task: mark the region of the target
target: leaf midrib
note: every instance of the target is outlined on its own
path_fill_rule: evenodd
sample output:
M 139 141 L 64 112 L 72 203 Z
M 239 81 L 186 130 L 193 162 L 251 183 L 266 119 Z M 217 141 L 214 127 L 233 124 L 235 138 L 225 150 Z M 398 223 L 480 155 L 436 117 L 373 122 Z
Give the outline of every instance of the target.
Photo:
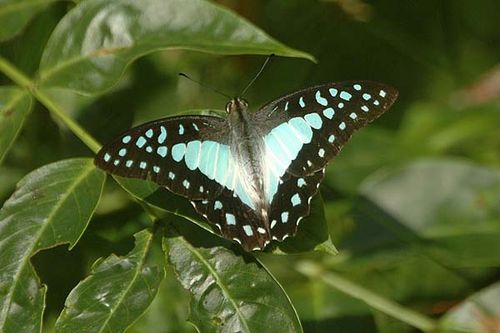
M 13 278 L 14 283 L 12 284 L 6 297 L 8 305 L 5 307 L 5 311 L 3 313 L 0 317 L 1 326 L 0 331 L 2 331 L 4 326 L 7 321 L 7 316 L 11 308 L 12 304 L 12 296 L 18 285 L 20 275 L 24 270 L 30 258 L 37 243 L 39 242 L 40 238 L 44 233 L 46 229 L 51 223 L 45 222 L 39 230 L 37 237 L 33 239 L 31 246 L 23 253 L 29 253 L 29 255 L 24 255 L 19 268 Z M 58 202 L 58 203 L 54 205 L 54 208 L 48 216 L 47 215 L 46 221 L 50 221 L 53 216 L 58 212 L 62 205 L 69 197 L 72 193 L 74 188 L 82 182 L 86 177 L 89 174 L 93 171 L 94 167 L 91 165 L 89 165 L 87 172 L 81 174 L 79 177 L 75 178 L 75 182 L 71 185 Z
M 103 323 L 100 330 L 97 332 L 104 332 L 105 327 L 107 327 L 108 323 L 117 309 L 122 303 L 123 300 L 130 290 L 135 283 L 139 274 L 138 272 L 142 271 L 142 268 L 144 264 L 147 254 L 149 248 L 152 240 L 152 234 L 149 234 L 149 238 L 147 244 L 142 252 L 141 259 L 139 261 L 132 280 L 128 285 L 128 286 L 120 296 L 116 305 L 112 307 L 110 312 L 106 319 Z
M 221 278 L 217 272 L 213 267 L 208 261 L 204 259 L 202 255 L 184 239 L 182 237 L 182 240 L 188 248 L 190 252 L 194 254 L 208 269 L 217 282 L 217 284 L 221 289 L 234 308 L 240 320 L 247 332 L 251 332 L 246 320 L 246 319 L 241 312 L 231 296 L 230 291 L 225 288 Z

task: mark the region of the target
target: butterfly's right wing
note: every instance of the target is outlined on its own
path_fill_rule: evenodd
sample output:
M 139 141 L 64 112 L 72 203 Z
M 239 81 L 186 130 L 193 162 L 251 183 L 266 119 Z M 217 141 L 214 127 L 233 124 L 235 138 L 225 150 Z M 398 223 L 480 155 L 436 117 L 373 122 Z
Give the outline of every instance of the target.
M 112 174 L 132 178 L 147 179 L 167 188 L 177 194 L 195 200 L 212 198 L 220 193 L 225 183 L 233 181 L 230 177 L 233 169 L 232 160 L 228 143 L 226 119 L 212 116 L 181 116 L 166 118 L 141 125 L 124 132 L 114 141 L 104 146 L 95 158 L 95 164 L 102 169 Z

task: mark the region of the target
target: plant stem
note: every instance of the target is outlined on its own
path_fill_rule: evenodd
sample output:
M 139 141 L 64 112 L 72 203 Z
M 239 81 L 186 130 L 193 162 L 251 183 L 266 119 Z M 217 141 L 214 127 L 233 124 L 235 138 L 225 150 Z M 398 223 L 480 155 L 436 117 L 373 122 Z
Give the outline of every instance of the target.
M 60 120 L 86 145 L 95 153 L 97 153 L 101 146 L 95 139 L 76 122 L 63 111 L 60 106 L 51 99 L 44 91 L 39 89 L 25 74 L 20 71 L 13 65 L 4 58 L 0 56 L 0 72 L 2 72 L 19 86 L 28 91 L 42 104 L 56 117 Z
M 326 284 L 354 298 L 361 300 L 371 307 L 399 320 L 419 329 L 426 332 L 431 332 L 435 330 L 438 322 L 428 317 L 381 296 L 354 283 L 331 271 L 325 271 L 315 263 L 307 261 L 297 263 L 296 270 L 308 277 L 312 279 L 321 280 Z

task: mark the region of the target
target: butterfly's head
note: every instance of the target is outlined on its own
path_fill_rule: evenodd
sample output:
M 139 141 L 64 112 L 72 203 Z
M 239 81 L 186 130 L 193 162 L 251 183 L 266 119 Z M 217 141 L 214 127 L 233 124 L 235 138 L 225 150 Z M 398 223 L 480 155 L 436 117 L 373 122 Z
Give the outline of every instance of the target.
M 238 111 L 246 111 L 248 108 L 248 103 L 245 99 L 238 97 L 234 97 L 236 98 L 231 99 L 226 106 L 226 112 L 229 114 L 234 113 Z

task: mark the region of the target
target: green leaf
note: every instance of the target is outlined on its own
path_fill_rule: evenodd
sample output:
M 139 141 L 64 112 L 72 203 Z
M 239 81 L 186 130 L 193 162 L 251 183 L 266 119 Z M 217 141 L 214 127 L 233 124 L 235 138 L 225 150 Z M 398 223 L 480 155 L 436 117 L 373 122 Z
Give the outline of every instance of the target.
M 128 64 L 136 58 L 151 52 L 168 48 L 180 48 L 222 54 L 257 54 L 268 55 L 272 53 L 279 55 L 304 58 L 314 60 L 309 54 L 292 49 L 275 40 L 243 18 L 220 6 L 204 0 L 117 0 L 112 2 L 105 0 L 88 0 L 80 3 L 62 19 L 48 43 L 41 62 L 40 81 L 45 86 L 56 86 L 88 94 L 96 94 L 108 89 L 116 83 Z
M 26 91 L 12 87 L 0 87 L 0 162 L 2 161 L 22 128 L 24 121 L 31 108 L 32 102 L 31 96 Z
M 397 171 L 373 177 L 363 185 L 362 194 L 386 213 L 398 221 L 399 226 L 382 226 L 391 229 L 397 238 L 412 242 L 419 242 L 419 238 L 433 241 L 425 244 L 425 247 L 453 267 L 465 266 L 486 267 L 500 264 L 500 245 L 498 241 L 500 234 L 500 172 L 462 161 L 448 160 L 427 160 L 414 163 Z
M 57 332 L 122 332 L 138 318 L 146 309 L 154 298 L 164 274 L 163 269 L 148 265 L 146 261 L 151 249 L 153 237 L 150 231 L 144 230 L 135 235 L 136 240 L 135 248 L 124 257 L 110 256 L 104 260 L 99 260 L 93 268 L 91 276 L 80 283 L 72 291 L 65 302 L 65 308 L 58 319 L 55 327 Z
M 463 302 L 453 308 L 441 319 L 439 332 L 448 333 L 463 333 L 467 332 L 482 333 L 497 332 L 499 327 L 500 309 L 500 282 L 496 282 L 490 286 L 478 292 L 467 299 Z
M 184 287 L 189 290 L 192 295 L 190 321 L 197 327 L 198 331 L 206 333 L 211 332 L 302 332 L 299 320 L 295 311 L 287 296 L 278 283 L 255 259 L 247 255 L 237 255 L 232 251 L 219 246 L 209 248 L 195 247 L 181 237 L 172 237 L 165 240 L 168 248 L 168 257 Z
M 0 42 L 11 38 L 21 31 L 36 14 L 51 3 L 58 0 L 4 0 L 0 5 L 0 22 L 3 22 L 0 25 Z
M 36 332 L 41 330 L 41 322 L 46 288 L 41 285 L 30 262 L 30 257 L 39 250 L 66 243 L 72 247 L 82 235 L 95 209 L 101 194 L 105 178 L 104 173 L 94 167 L 91 159 L 72 159 L 49 164 L 34 171 L 21 180 L 15 193 L 9 198 L 0 211 L 0 332 Z

